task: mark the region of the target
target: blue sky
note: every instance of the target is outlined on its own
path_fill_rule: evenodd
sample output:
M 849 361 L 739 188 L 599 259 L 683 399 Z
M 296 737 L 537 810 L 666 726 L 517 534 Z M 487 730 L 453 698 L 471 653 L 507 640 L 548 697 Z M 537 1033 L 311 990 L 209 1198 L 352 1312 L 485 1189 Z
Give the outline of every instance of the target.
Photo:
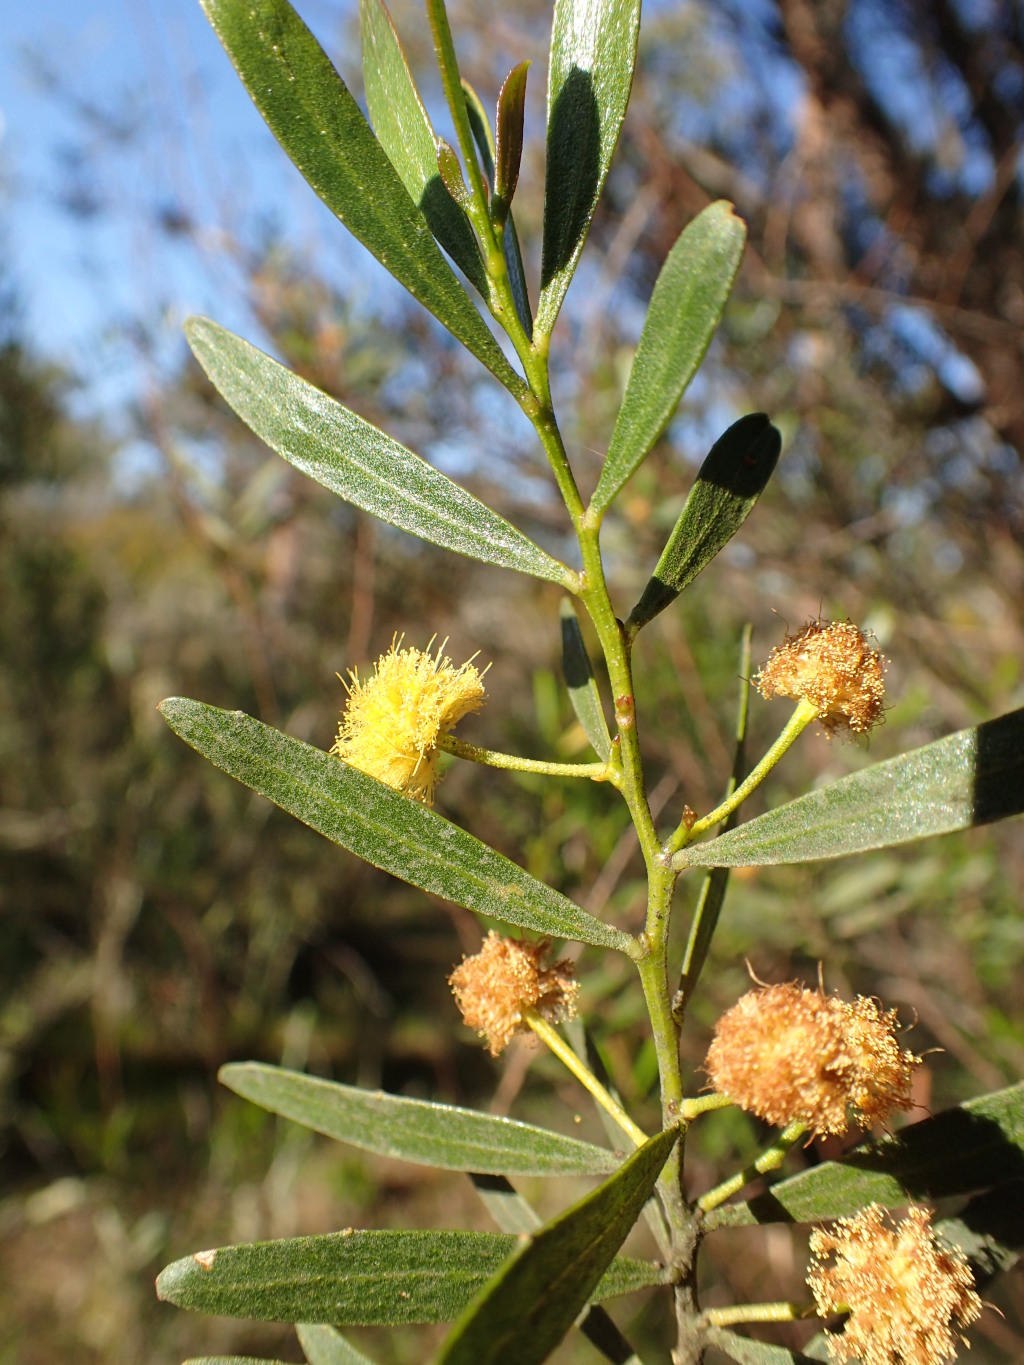
M 242 301 L 241 275 L 229 250 L 232 236 L 250 240 L 260 224 L 270 225 L 316 258 L 318 273 L 339 284 L 347 299 L 381 310 L 402 305 L 403 293 L 316 199 L 266 131 L 195 0 L 38 0 L 7 7 L 0 66 L 0 242 L 25 305 L 30 336 L 44 353 L 62 358 L 83 381 L 80 406 L 114 411 L 137 394 L 147 378 L 138 348 L 116 339 L 142 319 L 151 330 L 157 369 L 182 354 L 181 321 L 189 312 L 204 312 L 260 341 Z M 800 79 L 776 41 L 777 14 L 769 0 L 732 0 L 708 11 L 721 43 L 736 44 L 735 78 L 706 109 L 681 99 L 678 110 L 687 138 L 710 137 L 724 103 L 745 138 L 770 113 L 773 139 L 785 145 Z M 886 88 L 911 96 L 919 136 L 937 137 L 937 124 L 924 115 L 946 87 L 932 89 L 912 63 L 913 45 L 899 36 L 880 0 L 857 0 L 848 27 L 852 51 L 861 43 L 890 43 L 897 70 Z M 297 6 L 358 94 L 362 90 L 352 20 L 354 0 L 300 0 Z M 900 339 L 953 388 L 976 383 L 930 320 L 904 309 Z M 973 194 L 991 179 L 991 158 L 963 142 L 958 177 Z M 158 230 L 153 223 L 171 209 L 182 209 L 196 227 L 188 241 Z M 953 123 L 967 116 L 947 97 L 943 117 Z M 744 114 L 743 90 L 754 103 Z
M 238 280 L 223 231 L 245 235 L 257 222 L 273 223 L 344 276 L 348 295 L 378 297 L 383 273 L 320 204 L 280 152 L 227 61 L 196 0 L 89 0 L 84 6 L 62 0 L 9 7 L 0 58 L 0 238 L 25 306 L 30 336 L 45 353 L 60 356 L 84 379 L 85 404 L 111 408 L 131 394 L 139 380 L 135 357 L 109 342 L 113 328 L 139 317 L 159 320 L 158 341 L 168 348 L 180 345 L 180 321 L 189 311 L 210 311 L 228 326 L 241 326 Z M 344 7 L 335 0 L 312 0 L 300 9 L 337 61 Z M 198 253 L 153 228 L 154 215 L 180 206 L 197 222 L 204 249 Z M 358 52 L 340 66 L 350 73 L 358 70 Z M 121 123 L 110 121 L 111 111 L 126 115 Z

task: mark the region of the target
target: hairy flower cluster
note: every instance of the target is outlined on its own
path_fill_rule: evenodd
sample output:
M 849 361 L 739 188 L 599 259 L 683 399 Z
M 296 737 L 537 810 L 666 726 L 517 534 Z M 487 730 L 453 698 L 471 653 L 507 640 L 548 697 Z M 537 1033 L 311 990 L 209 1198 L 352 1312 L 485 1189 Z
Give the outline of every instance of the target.
M 961 1250 L 940 1245 L 933 1231 L 929 1211 L 912 1205 L 905 1219 L 890 1226 L 882 1209 L 873 1203 L 851 1218 L 838 1220 L 830 1230 L 816 1229 L 810 1236 L 811 1253 L 821 1264 L 813 1265 L 807 1278 L 821 1316 L 848 1311 L 850 1315 L 841 1332 L 827 1334 L 830 1357 L 840 1363 L 856 1358 L 864 1365 L 937 1365 L 956 1358 L 956 1336 L 952 1327 L 964 1328 L 980 1316 L 981 1304 L 969 1265 Z M 831 1254 L 835 1259 L 831 1266 L 823 1264 Z
M 764 987 L 748 992 L 719 1020 L 704 1064 L 715 1089 L 776 1127 L 799 1121 L 818 1134 L 844 1134 L 851 1118 L 862 1128 L 884 1122 L 893 1111 L 910 1107 L 912 1069 L 922 1060 L 898 1045 L 896 1011 L 883 1012 L 875 1001 L 860 996 L 852 1003 L 789 983 Z
M 574 1017 L 579 984 L 573 980 L 573 964 L 565 959 L 546 969 L 542 963 L 549 945 L 547 941 L 533 942 L 502 937 L 491 930 L 478 954 L 464 958 L 448 979 L 465 1023 L 485 1038 L 492 1056 L 499 1055 L 517 1032 L 529 1030 L 522 1017 L 523 1011 L 532 1008 L 551 1023 Z
M 775 647 L 753 682 L 766 700 L 778 695 L 810 702 L 815 708 L 826 732 L 831 735 L 840 728 L 856 734 L 866 733 L 883 718 L 884 686 L 884 661 L 879 652 L 871 648 L 866 635 L 851 622 L 824 623 L 819 620 L 810 623 L 794 636 L 787 636 L 782 645 Z
M 430 805 L 438 778 L 438 740 L 468 714 L 481 708 L 485 694 L 481 675 L 470 660 L 457 669 L 442 654 L 443 644 L 435 655 L 412 648 L 399 649 L 400 640 L 393 641 L 390 651 L 378 660 L 373 675 L 364 682 L 351 670 L 347 704 L 332 751 L 347 763 L 391 787 Z

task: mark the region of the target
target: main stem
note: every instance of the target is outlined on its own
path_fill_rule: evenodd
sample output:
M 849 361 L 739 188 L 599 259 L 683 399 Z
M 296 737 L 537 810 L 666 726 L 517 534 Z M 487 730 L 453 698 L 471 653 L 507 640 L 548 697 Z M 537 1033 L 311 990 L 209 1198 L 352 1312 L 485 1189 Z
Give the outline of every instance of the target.
M 648 905 L 639 972 L 649 1014 L 659 1068 L 663 1127 L 680 1126 L 681 1135 L 659 1179 L 659 1190 L 671 1236 L 678 1333 L 676 1365 L 697 1365 L 702 1351 L 693 1269 L 699 1223 L 687 1205 L 683 1186 L 685 1123 L 682 1113 L 683 1086 L 678 1047 L 678 1029 L 672 1016 L 667 961 L 667 937 L 676 873 L 666 866 L 647 798 L 637 730 L 629 640 L 621 622 L 616 618 L 607 587 L 599 545 L 600 513 L 583 507 L 551 406 L 547 370 L 547 337 L 538 336 L 525 367 L 531 391 L 539 406 L 531 418 L 548 458 L 576 530 L 583 566 L 579 593 L 597 632 L 612 688 L 617 734 L 615 741 L 621 766 L 618 785 L 630 811 L 648 872 Z

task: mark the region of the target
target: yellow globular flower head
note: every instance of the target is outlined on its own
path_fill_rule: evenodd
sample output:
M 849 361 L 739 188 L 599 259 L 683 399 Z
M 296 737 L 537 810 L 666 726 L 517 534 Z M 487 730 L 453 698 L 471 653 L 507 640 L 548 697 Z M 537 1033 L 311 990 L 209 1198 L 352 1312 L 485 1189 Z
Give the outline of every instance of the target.
M 542 964 L 549 945 L 547 941 L 533 942 L 502 937 L 491 930 L 478 954 L 465 958 L 449 977 L 449 983 L 465 1023 L 485 1038 L 492 1056 L 498 1056 L 516 1033 L 530 1031 L 522 1016 L 524 1010 L 532 1008 L 552 1024 L 575 1016 L 578 984 L 573 978 L 573 964 L 565 959 L 545 968 Z
M 810 623 L 794 636 L 787 635 L 782 645 L 775 647 L 753 681 L 763 697 L 769 699 L 776 695 L 807 701 L 813 705 L 827 734 L 843 729 L 855 734 L 866 733 L 883 719 L 884 685 L 884 659 L 870 644 L 867 636 L 852 622 L 823 622 L 819 620 Z
M 921 1059 L 898 1046 L 896 1011 L 883 1012 L 875 1001 L 860 996 L 852 1003 L 789 983 L 764 987 L 748 992 L 718 1020 L 704 1066 L 715 1090 L 776 1127 L 800 1121 L 816 1134 L 845 1134 L 852 1120 L 864 1128 L 884 1121 L 893 1111 L 910 1108 L 912 1071 Z
M 956 1359 L 956 1339 L 964 1340 L 958 1330 L 979 1318 L 982 1306 L 969 1265 L 961 1250 L 940 1245 L 933 1232 L 930 1212 L 919 1206 L 910 1207 L 906 1218 L 891 1225 L 881 1207 L 872 1203 L 853 1217 L 838 1220 L 831 1229 L 817 1229 L 810 1235 L 811 1254 L 821 1263 L 812 1266 L 807 1278 L 820 1315 L 850 1311 L 842 1332 L 826 1334 L 830 1356 L 837 1363 L 856 1359 L 864 1365 L 938 1365 Z M 824 1263 L 831 1254 L 835 1259 L 831 1266 Z
M 435 655 L 412 648 L 400 648 L 401 638 L 393 640 L 390 651 L 376 662 L 373 675 L 363 682 L 353 669 L 347 703 L 332 752 L 354 767 L 393 788 L 431 805 L 438 778 L 438 739 L 447 733 L 466 715 L 481 708 L 485 694 L 481 675 L 470 660 L 457 669 L 443 656 L 443 643 Z

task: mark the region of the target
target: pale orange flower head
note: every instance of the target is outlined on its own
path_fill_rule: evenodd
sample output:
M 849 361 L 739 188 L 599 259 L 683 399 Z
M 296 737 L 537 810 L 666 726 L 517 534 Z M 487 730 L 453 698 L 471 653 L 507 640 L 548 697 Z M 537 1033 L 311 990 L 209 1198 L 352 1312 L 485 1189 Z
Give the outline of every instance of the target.
M 768 659 L 754 679 L 757 689 L 767 700 L 777 695 L 807 701 L 814 706 L 824 729 L 830 735 L 841 729 L 857 734 L 866 733 L 883 719 L 884 687 L 884 659 L 870 644 L 867 636 L 854 623 L 814 621 L 773 649 Z
M 921 1060 L 898 1046 L 896 1011 L 882 1012 L 875 1001 L 860 997 L 852 1003 L 788 983 L 758 988 L 745 994 L 717 1023 L 705 1065 L 714 1089 L 769 1123 L 780 1127 L 799 1121 L 818 1134 L 844 1134 L 852 1120 L 864 1128 L 883 1121 L 895 1110 L 910 1108 L 912 1070 Z
M 573 980 L 573 964 L 565 959 L 546 969 L 542 964 L 549 945 L 547 941 L 533 942 L 502 937 L 491 930 L 477 954 L 465 958 L 448 979 L 465 1024 L 485 1038 L 492 1056 L 499 1055 L 517 1032 L 530 1031 L 522 1016 L 524 1011 L 532 1008 L 552 1024 L 575 1015 L 578 983 Z
M 957 1340 L 963 1340 L 960 1330 L 979 1318 L 982 1306 L 969 1264 L 960 1249 L 946 1247 L 937 1240 L 926 1208 L 911 1206 L 904 1220 L 891 1222 L 879 1206 L 871 1204 L 851 1218 L 840 1219 L 829 1229 L 816 1229 L 809 1240 L 814 1263 L 807 1278 L 820 1315 L 849 1311 L 849 1316 L 841 1332 L 827 1334 L 830 1358 L 840 1363 L 856 1359 L 864 1365 L 938 1365 L 955 1359 Z
M 372 676 L 364 682 L 352 670 L 347 703 L 332 750 L 347 763 L 391 787 L 430 805 L 438 779 L 438 740 L 455 726 L 464 716 L 481 708 L 485 696 L 482 677 L 470 660 L 456 669 L 438 648 L 436 655 L 413 648 L 400 649 L 401 639 L 395 639 L 389 652 L 377 661 Z

